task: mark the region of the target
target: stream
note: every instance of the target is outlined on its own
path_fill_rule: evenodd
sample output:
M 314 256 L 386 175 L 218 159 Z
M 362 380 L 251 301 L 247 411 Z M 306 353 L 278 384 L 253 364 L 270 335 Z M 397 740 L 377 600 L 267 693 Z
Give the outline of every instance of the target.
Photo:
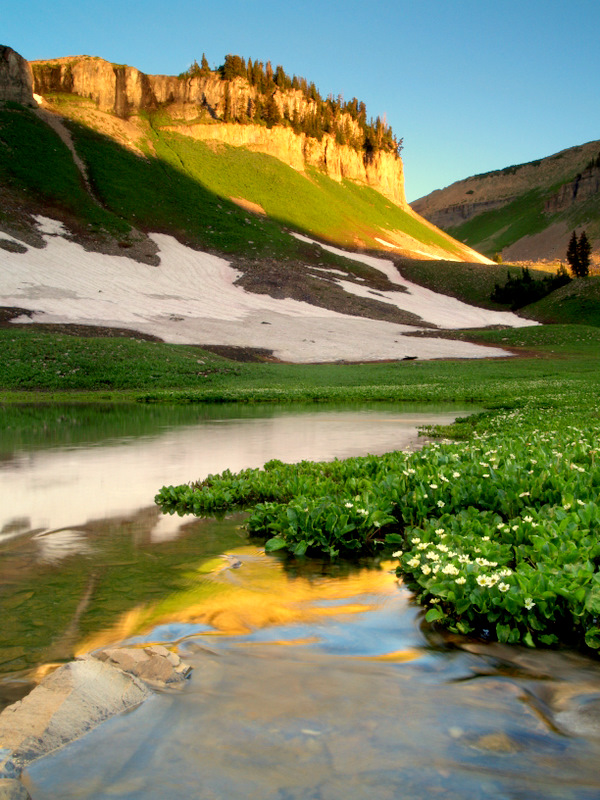
M 194 669 L 182 689 L 159 692 L 133 711 L 105 722 L 78 741 L 28 766 L 22 778 L 33 800 L 88 798 L 151 799 L 181 797 L 208 800 L 287 800 L 538 798 L 597 800 L 600 796 L 600 666 L 595 658 L 568 650 L 527 650 L 442 634 L 425 625 L 408 589 L 396 580 L 393 562 L 378 557 L 354 564 L 272 557 L 244 533 L 244 512 L 214 518 L 163 516 L 152 500 L 162 485 L 182 483 L 222 471 L 262 465 L 266 460 L 323 460 L 418 447 L 417 426 L 451 421 L 465 409 L 382 404 L 335 406 L 283 406 L 107 407 L 0 408 L 0 612 L 0 706 L 22 697 L 55 666 L 98 647 L 115 643 L 162 643 L 175 649 Z

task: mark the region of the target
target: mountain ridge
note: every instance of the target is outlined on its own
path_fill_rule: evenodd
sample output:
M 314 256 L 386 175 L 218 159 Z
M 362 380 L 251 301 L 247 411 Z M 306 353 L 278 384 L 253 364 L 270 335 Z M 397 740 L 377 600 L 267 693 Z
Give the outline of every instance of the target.
M 506 261 L 549 261 L 564 260 L 571 231 L 585 229 L 592 243 L 594 263 L 600 260 L 600 142 L 596 140 L 562 150 L 545 158 L 465 178 L 415 201 L 411 205 L 414 210 L 452 235 L 489 256 L 500 255 Z

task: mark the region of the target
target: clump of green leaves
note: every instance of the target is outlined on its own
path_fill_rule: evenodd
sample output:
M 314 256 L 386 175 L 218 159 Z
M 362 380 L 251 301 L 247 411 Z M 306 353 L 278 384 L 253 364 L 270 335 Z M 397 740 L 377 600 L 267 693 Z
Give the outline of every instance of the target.
M 566 410 L 516 409 L 479 416 L 473 438 L 466 444 L 437 442 L 416 453 L 397 452 L 328 463 L 303 462 L 297 466 L 270 461 L 263 469 L 211 477 L 199 484 L 163 488 L 155 500 L 168 512 L 201 514 L 238 505 L 254 507 L 247 525 L 250 533 L 264 538 L 266 551 L 286 550 L 295 556 L 321 552 L 331 557 L 367 554 L 390 547 L 398 561 L 398 575 L 407 581 L 427 610 L 425 619 L 461 633 L 530 645 L 580 641 L 600 649 L 600 506 L 597 502 L 600 474 L 596 446 L 600 433 L 600 424 L 574 425 L 575 417 Z

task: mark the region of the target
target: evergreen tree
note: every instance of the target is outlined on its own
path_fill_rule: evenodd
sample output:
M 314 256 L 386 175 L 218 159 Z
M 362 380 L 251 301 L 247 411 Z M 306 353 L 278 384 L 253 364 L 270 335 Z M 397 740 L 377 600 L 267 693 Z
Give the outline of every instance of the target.
M 281 122 L 281 115 L 276 101 L 274 96 L 270 95 L 266 102 L 263 114 L 263 119 L 266 121 L 268 129 L 274 126 Z
M 591 246 L 585 231 L 583 231 L 580 236 L 577 246 L 579 261 L 579 277 L 585 277 L 589 275 L 590 260 L 591 250 Z
M 567 261 L 571 269 L 571 271 L 574 277 L 579 277 L 580 266 L 578 242 L 576 231 L 573 231 L 568 245 L 566 256 Z
M 210 68 L 206 57 L 204 53 L 202 55 L 200 73 L 203 77 L 207 77 L 210 73 Z
M 223 121 L 227 123 L 233 121 L 232 99 L 230 93 L 229 84 L 226 84 L 224 94 L 224 102 Z

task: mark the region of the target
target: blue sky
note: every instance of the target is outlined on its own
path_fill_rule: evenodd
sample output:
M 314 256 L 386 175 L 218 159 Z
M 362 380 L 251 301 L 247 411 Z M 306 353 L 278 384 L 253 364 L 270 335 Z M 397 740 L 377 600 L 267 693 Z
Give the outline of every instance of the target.
M 324 97 L 330 92 L 365 101 L 369 116 L 385 115 L 396 135 L 403 138 L 407 199 L 412 200 L 467 176 L 543 157 L 572 146 L 600 138 L 600 107 L 597 84 L 600 73 L 600 0 L 340 0 L 308 0 L 295 4 L 279 0 L 143 0 L 43 0 L 23 0 L 5 5 L 0 16 L 0 44 L 9 45 L 29 60 L 81 54 L 96 55 L 117 63 L 126 63 L 152 74 L 177 74 L 205 52 L 211 66 L 219 66 L 227 52 L 283 65 L 286 71 L 314 81 Z

